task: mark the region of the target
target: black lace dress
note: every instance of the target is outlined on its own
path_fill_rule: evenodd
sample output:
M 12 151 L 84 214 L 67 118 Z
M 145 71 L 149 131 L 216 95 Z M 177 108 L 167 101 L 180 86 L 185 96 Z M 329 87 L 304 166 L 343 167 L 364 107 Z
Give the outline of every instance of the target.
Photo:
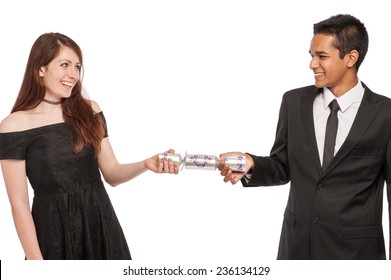
M 0 133 L 0 159 L 26 160 L 26 173 L 34 194 L 32 206 L 32 213 L 37 233 L 40 248 L 44 259 L 131 259 L 130 254 L 126 240 L 102 181 L 96 156 L 95 158 L 93 148 L 85 147 L 77 154 L 73 152 L 73 137 L 65 123 L 58 123 L 22 131 L 7 133 Z M 99 115 L 104 119 L 102 111 Z

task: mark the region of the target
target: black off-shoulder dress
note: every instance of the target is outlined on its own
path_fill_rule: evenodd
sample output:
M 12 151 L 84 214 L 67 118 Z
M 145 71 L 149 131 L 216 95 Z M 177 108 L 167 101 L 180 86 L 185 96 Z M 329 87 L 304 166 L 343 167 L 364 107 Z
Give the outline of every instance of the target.
M 129 249 L 123 232 L 101 178 L 97 160 L 91 147 L 84 147 L 80 153 L 73 153 L 73 135 L 65 123 L 58 123 L 23 131 L 4 133 L 0 133 L 0 159 L 25 160 L 27 177 L 34 192 L 32 207 L 32 214 L 35 225 L 41 251 L 45 259 L 131 259 Z M 103 112 L 98 114 L 104 119 Z M 107 128 L 105 135 L 107 138 Z

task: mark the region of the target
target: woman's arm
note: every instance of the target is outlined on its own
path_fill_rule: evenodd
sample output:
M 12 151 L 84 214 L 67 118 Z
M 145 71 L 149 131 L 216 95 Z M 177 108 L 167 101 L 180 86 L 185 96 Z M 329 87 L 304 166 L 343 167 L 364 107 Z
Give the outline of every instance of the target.
M 133 163 L 121 164 L 117 161 L 111 145 L 108 138 L 104 138 L 102 141 L 101 150 L 98 156 L 98 160 L 100 169 L 106 182 L 112 186 L 116 186 L 120 184 L 128 181 L 136 177 L 141 174 L 147 170 L 150 170 L 156 173 L 173 173 L 177 174 L 179 170 L 179 166 L 170 160 L 164 159 L 160 165 L 158 165 L 158 155 L 154 155 L 154 156 L 142 161 Z M 174 153 L 174 150 L 169 150 L 168 153 Z
M 1 160 L 1 165 L 4 179 L 11 207 L 13 217 L 16 229 L 18 235 L 27 259 L 43 259 L 39 246 L 34 223 L 31 213 L 25 167 L 25 160 Z
M 177 174 L 179 170 L 179 166 L 170 160 L 164 159 L 158 165 L 158 155 L 155 155 L 149 158 L 139 162 L 123 164 L 120 164 L 117 160 L 109 140 L 107 137 L 102 140 L 101 146 L 101 150 L 98 155 L 98 159 L 99 167 L 106 182 L 112 186 L 116 186 L 132 179 L 143 173 L 147 170 L 150 170 L 156 173 L 173 173 Z M 102 110 L 97 103 L 91 100 L 90 101 L 94 112 L 98 113 Z M 173 153 L 176 151 L 169 149 L 167 153 Z

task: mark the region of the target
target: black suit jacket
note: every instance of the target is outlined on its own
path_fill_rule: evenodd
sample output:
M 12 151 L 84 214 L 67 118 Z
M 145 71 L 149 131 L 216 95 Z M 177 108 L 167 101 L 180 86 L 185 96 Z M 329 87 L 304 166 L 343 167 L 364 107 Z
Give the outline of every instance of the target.
M 322 172 L 315 135 L 313 115 L 313 103 L 316 96 L 322 90 L 312 86 L 292 90 L 284 94 L 280 112 L 275 142 L 269 157 L 252 156 L 255 164 L 251 179 L 248 183 L 242 180 L 243 186 L 266 186 L 286 184 L 290 181 L 290 189 L 288 201 L 285 211 L 277 259 L 386 259 L 382 222 L 383 194 L 385 180 L 387 182 L 388 206 L 391 200 L 391 100 L 383 96 L 374 93 L 363 84 L 365 91 L 362 102 L 347 138 L 326 170 Z

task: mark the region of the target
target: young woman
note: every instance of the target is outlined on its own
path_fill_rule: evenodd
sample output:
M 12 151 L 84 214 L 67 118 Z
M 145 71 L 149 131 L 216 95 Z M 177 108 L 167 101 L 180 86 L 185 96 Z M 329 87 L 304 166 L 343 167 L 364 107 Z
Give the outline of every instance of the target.
M 39 36 L 31 50 L 21 88 L 15 104 L 10 115 L 4 119 L 0 125 L 0 156 L 2 171 L 10 202 L 17 232 L 27 259 L 130 259 L 131 257 L 124 235 L 101 179 L 101 173 L 106 182 L 113 186 L 123 183 L 148 170 L 158 173 L 178 173 L 178 166 L 171 161 L 164 160 L 158 165 L 158 155 L 136 163 L 122 164 L 118 163 L 109 141 L 104 116 L 97 103 L 84 98 L 82 94 L 81 70 L 83 62 L 80 48 L 71 38 L 58 33 L 49 33 Z M 30 211 L 27 178 L 34 191 L 33 203 Z

